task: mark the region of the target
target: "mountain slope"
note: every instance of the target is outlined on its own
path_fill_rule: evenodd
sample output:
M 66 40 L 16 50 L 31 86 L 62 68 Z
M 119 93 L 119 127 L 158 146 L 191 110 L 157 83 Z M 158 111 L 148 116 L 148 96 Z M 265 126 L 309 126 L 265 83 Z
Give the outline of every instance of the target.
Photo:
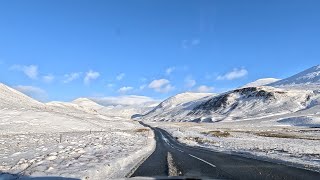
M 290 77 L 273 83 L 269 84 L 268 85 L 276 87 L 291 86 L 297 86 L 307 85 L 308 87 L 313 86 L 320 86 L 320 65 L 317 65 L 299 73 Z
M 241 87 L 241 88 L 250 87 L 255 87 L 262 86 L 276 82 L 280 80 L 281 79 L 271 78 L 262 78 L 264 79 L 259 79 L 255 81 L 249 83 Z
M 44 104 L 35 100 L 20 92 L 16 90 L 1 83 L 0 84 L 0 108 L 37 108 L 44 107 Z
M 287 90 L 270 87 L 263 86 L 261 87 L 252 87 L 237 89 L 217 96 L 210 99 L 195 107 L 188 115 L 194 118 L 201 117 L 209 117 L 218 120 L 225 120 L 240 119 L 254 117 L 259 117 L 283 113 L 295 112 L 296 111 L 311 107 L 320 103 L 320 95 L 319 91 L 303 90 Z
M 185 92 L 187 93 L 182 93 L 171 97 L 163 101 L 157 106 L 152 110 L 146 114 L 142 117 L 144 120 L 169 121 L 175 121 L 176 119 L 183 120 L 182 117 L 186 116 L 187 113 L 191 111 L 194 107 L 202 102 L 208 98 L 214 96 L 214 94 L 210 93 L 199 93 Z

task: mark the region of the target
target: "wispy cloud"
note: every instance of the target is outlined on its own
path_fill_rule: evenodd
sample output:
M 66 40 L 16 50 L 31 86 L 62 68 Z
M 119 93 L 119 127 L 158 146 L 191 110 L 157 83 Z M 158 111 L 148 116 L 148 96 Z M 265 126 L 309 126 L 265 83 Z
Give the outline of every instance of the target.
M 182 48 L 186 49 L 191 48 L 195 46 L 198 46 L 200 43 L 201 42 L 199 38 L 193 38 L 195 39 L 187 40 L 187 39 L 182 41 Z
M 196 92 L 206 93 L 211 92 L 215 91 L 214 90 L 214 87 L 206 86 L 207 85 L 203 85 L 199 86 L 196 90 Z
M 140 90 L 144 90 L 147 86 L 147 84 L 144 84 L 139 87 Z
M 40 101 L 45 101 L 48 97 L 48 96 L 45 90 L 42 89 L 37 87 L 32 86 L 28 86 L 18 85 L 19 86 L 15 86 L 14 88 L 19 91 L 31 97 Z
M 246 69 L 242 68 L 238 69 L 239 68 L 234 68 L 233 70 L 223 75 L 218 76 L 217 79 L 218 80 L 232 80 L 244 77 L 245 76 L 249 73 L 248 72 Z
M 134 87 L 127 86 L 123 86 L 125 87 L 121 87 L 118 91 L 119 93 L 124 94 L 134 89 L 132 88 Z
M 115 87 L 114 86 L 114 84 L 110 83 L 109 82 L 106 86 L 109 88 Z
M 50 74 L 43 76 L 42 78 L 45 83 L 50 83 L 55 79 L 54 75 Z
M 185 78 L 185 87 L 190 88 L 194 87 L 196 84 L 196 80 L 195 80 L 190 76 L 189 76 Z
M 165 72 L 167 74 L 165 75 L 170 75 L 175 69 L 175 67 L 168 67 Z
M 64 78 L 63 83 L 68 83 L 73 81 L 79 78 L 80 78 L 81 72 L 72 72 L 74 73 L 66 74 L 65 73 Z
M 10 70 L 14 70 L 23 72 L 23 73 L 31 79 L 37 79 L 38 75 L 38 66 L 34 65 L 14 65 L 10 67 Z
M 141 82 L 146 82 L 147 80 L 147 78 L 143 77 L 141 78 L 140 79 Z
M 116 76 L 116 78 L 118 81 L 122 80 L 125 76 L 127 74 L 123 73 L 120 73 L 120 74 Z
M 169 80 L 165 79 L 157 79 L 159 80 L 154 80 L 147 86 L 150 88 L 156 91 L 157 92 L 163 93 L 167 93 L 173 90 L 174 90 L 174 86 L 171 85 Z
M 97 72 L 91 70 L 87 72 L 86 73 L 86 74 L 84 78 L 84 82 L 86 85 L 90 84 L 91 81 L 96 79 L 101 75 L 99 74 L 101 73 Z

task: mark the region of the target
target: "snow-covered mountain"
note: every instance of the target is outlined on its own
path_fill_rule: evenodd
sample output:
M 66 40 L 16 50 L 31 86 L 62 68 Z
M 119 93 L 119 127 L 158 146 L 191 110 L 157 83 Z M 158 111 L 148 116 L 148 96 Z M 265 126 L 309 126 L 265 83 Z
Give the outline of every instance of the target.
M 320 103 L 320 94 L 318 91 L 304 90 L 287 90 L 264 86 L 260 87 L 251 87 L 238 89 L 230 91 L 212 98 L 195 107 L 188 115 L 194 118 L 201 117 L 209 117 L 215 120 L 230 120 L 264 116 L 287 113 L 294 112 L 303 109 L 311 107 Z
M 313 67 L 293 76 L 282 80 L 271 78 L 259 79 L 238 89 L 232 90 L 225 93 L 214 96 L 212 95 L 204 94 L 183 93 L 172 97 L 162 102 L 158 106 L 143 117 L 144 120 L 167 121 L 211 121 L 236 120 L 269 116 L 280 114 L 284 114 L 312 108 L 320 105 L 320 93 L 319 89 L 320 85 L 320 65 Z
M 144 103 L 140 105 L 120 105 L 112 106 L 114 105 L 107 106 L 103 106 L 88 98 L 79 98 L 71 102 L 62 102 L 56 101 L 45 103 L 45 104 L 37 101 L 30 97 L 10 87 L 0 83 L 0 109 L 35 109 L 38 111 L 46 111 L 52 113 L 56 113 L 72 115 L 77 117 L 85 113 L 95 114 L 99 114 L 112 117 L 118 117 L 129 118 L 135 114 L 143 114 L 149 111 L 157 105 L 153 103 Z
M 296 87 L 300 89 L 302 88 L 306 88 L 311 89 L 309 88 L 316 89 L 320 89 L 320 65 L 317 65 L 290 77 L 273 83 L 269 84 L 268 85 L 276 87 Z
M 142 117 L 143 120 L 166 121 L 180 121 L 207 122 L 227 120 L 237 120 L 249 118 L 254 118 L 279 114 L 289 113 L 312 107 L 320 104 L 320 92 L 311 90 L 288 90 L 265 86 L 259 87 L 251 87 L 236 89 L 219 95 L 186 93 L 179 94 L 168 99 L 159 104 L 157 107 Z
M 44 104 L 35 100 L 28 96 L 12 88 L 1 83 L 0 84 L 0 108 L 10 108 L 8 109 L 17 108 L 37 108 L 44 107 Z
M 184 117 L 196 106 L 207 99 L 214 96 L 214 94 L 210 93 L 201 93 L 188 92 L 184 93 L 178 94 L 167 99 L 163 101 L 157 106 L 142 117 L 145 120 L 167 121 L 178 119 L 182 121 L 183 121 L 182 117 Z
M 249 83 L 241 87 L 241 88 L 250 87 L 257 87 L 262 86 L 276 82 L 280 80 L 281 79 L 271 78 L 261 78 L 263 79 L 259 79 L 255 81 Z

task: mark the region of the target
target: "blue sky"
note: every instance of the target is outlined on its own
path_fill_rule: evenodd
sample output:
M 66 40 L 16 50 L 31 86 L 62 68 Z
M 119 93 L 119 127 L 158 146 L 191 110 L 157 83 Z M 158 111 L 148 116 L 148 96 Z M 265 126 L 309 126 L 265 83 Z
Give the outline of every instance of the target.
M 266 77 L 283 78 L 320 63 L 320 1 L 314 0 L 241 0 L 183 0 L 138 0 L 132 1 L 116 0 L 112 1 L 76 0 L 39 0 L 19 1 L 11 0 L 9 1 L 0 1 L 0 82 L 20 89 L 43 101 L 58 100 L 68 101 L 78 97 L 99 97 L 139 95 L 160 99 L 185 91 L 220 92 L 237 87 L 254 80 Z

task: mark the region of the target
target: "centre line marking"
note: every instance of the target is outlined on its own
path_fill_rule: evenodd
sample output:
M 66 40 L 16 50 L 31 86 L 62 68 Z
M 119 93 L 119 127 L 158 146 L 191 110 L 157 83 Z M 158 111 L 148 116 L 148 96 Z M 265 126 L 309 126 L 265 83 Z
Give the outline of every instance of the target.
M 185 151 L 182 150 L 177 148 L 178 151 L 183 152 Z
M 216 166 L 212 164 L 211 163 L 204 160 L 200 158 L 190 154 L 188 155 L 203 162 L 215 168 Z

